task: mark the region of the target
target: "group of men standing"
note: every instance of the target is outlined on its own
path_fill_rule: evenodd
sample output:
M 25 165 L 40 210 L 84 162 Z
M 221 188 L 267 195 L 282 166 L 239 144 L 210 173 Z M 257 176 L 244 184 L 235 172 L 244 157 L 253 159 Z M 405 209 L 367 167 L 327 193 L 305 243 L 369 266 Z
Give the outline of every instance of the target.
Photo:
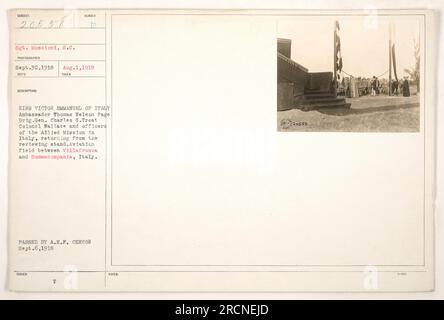
M 409 97 L 410 95 L 409 81 L 408 80 L 406 76 L 400 85 L 400 83 L 397 79 L 392 81 L 389 85 L 391 90 L 392 94 L 397 96 L 399 93 L 400 86 L 404 97 Z M 374 76 L 373 77 L 370 84 L 371 88 L 371 96 L 374 96 L 379 95 L 381 88 L 380 82 L 378 78 Z
M 374 76 L 373 77 L 370 84 L 371 86 L 371 96 L 374 96 L 379 95 L 380 91 L 380 82 L 378 78 Z
M 392 80 L 391 86 L 391 90 L 392 94 L 397 96 L 399 93 L 399 88 L 400 86 L 404 97 L 409 97 L 410 95 L 410 91 L 409 82 L 406 76 L 401 84 L 400 84 L 398 80 Z

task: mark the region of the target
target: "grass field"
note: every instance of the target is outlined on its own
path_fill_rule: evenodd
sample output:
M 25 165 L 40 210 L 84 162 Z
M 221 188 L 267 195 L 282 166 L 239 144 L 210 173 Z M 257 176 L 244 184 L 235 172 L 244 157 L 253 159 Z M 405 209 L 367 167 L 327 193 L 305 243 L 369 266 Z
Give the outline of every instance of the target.
M 419 132 L 420 122 L 419 97 L 413 96 L 408 98 L 400 97 L 363 97 L 355 99 L 347 99 L 351 104 L 351 110 L 302 111 L 298 109 L 278 112 L 277 123 L 279 131 L 325 131 L 329 132 L 333 131 L 348 132 Z

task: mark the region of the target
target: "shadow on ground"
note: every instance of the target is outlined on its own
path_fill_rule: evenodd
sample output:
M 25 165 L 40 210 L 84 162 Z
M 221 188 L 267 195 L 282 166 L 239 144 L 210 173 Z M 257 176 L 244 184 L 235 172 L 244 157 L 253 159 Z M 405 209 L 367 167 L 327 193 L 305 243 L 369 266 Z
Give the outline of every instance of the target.
M 352 108 L 342 108 L 332 109 L 334 108 L 326 109 L 328 108 L 322 109 L 315 110 L 324 114 L 341 116 L 345 115 L 356 114 L 373 113 L 376 112 L 396 110 L 413 108 L 419 106 L 419 103 L 415 102 L 413 103 L 409 103 L 397 105 L 390 105 L 364 108 L 354 109 L 352 104 Z

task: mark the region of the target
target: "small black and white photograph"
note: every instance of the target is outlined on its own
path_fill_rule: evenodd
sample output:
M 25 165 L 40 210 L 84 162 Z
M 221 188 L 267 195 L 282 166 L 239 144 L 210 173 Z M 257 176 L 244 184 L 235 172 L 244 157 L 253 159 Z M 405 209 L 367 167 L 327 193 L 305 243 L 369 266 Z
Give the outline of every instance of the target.
M 315 17 L 280 21 L 278 25 L 277 54 L 277 131 L 328 132 L 420 132 L 421 41 L 420 34 L 421 21 L 417 18 L 390 16 L 367 15 L 363 16 Z

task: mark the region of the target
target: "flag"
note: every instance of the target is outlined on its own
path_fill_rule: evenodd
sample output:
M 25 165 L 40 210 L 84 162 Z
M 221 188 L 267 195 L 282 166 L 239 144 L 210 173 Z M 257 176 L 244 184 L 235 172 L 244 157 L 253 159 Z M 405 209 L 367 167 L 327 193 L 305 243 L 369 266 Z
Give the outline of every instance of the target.
M 340 29 L 339 21 L 335 21 L 335 30 L 334 34 L 335 44 L 335 68 L 337 72 L 338 81 L 339 80 L 340 80 L 342 68 L 343 66 L 341 51 L 341 42 L 339 33 Z
M 393 70 L 396 81 L 398 81 L 397 73 L 396 68 L 396 62 L 395 47 L 395 43 L 394 45 L 393 43 L 391 52 L 392 56 L 392 60 Z

